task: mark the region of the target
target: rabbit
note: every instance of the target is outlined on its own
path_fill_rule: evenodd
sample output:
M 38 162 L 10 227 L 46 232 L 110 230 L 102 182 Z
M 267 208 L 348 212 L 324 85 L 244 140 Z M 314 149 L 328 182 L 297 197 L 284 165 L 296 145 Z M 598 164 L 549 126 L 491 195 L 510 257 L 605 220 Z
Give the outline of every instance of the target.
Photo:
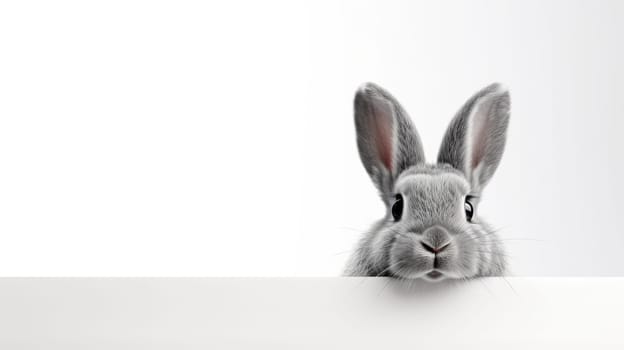
M 391 94 L 374 83 L 365 83 L 355 93 L 354 112 L 358 151 L 365 169 L 377 188 L 386 208 L 385 217 L 373 225 L 372 229 L 361 238 L 344 271 L 344 276 L 383 276 L 409 280 L 422 279 L 431 282 L 447 279 L 469 279 L 478 277 L 504 275 L 506 267 L 505 254 L 500 240 L 494 230 L 478 216 L 478 206 L 482 191 L 498 167 L 503 153 L 510 114 L 510 94 L 500 83 L 491 84 L 478 92 L 467 101 L 451 121 L 445 134 L 435 164 L 426 163 L 420 137 L 405 110 Z

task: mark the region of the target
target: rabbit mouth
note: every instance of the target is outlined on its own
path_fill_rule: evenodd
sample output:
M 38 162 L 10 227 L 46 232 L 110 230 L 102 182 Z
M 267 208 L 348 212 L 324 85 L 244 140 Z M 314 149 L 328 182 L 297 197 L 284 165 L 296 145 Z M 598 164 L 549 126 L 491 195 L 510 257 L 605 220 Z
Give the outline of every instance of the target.
M 448 272 L 437 269 L 432 269 L 426 272 L 421 272 L 409 274 L 397 274 L 393 273 L 389 274 L 389 276 L 402 279 L 410 279 L 414 280 L 418 279 L 422 279 L 428 282 L 438 282 L 449 278 L 453 278 L 453 274 L 448 273 Z
M 444 274 L 440 271 L 435 269 L 430 271 L 424 275 L 425 278 L 432 281 L 436 281 L 440 280 L 444 278 Z

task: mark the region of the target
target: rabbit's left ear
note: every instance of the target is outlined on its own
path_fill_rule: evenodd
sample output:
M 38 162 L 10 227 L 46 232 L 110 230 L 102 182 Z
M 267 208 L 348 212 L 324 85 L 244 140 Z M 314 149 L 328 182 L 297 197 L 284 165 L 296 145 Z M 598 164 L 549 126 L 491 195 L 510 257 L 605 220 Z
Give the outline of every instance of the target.
M 466 102 L 451 122 L 447 130 L 438 155 L 438 163 L 446 163 L 463 172 L 470 183 L 474 193 L 479 193 L 491 178 L 499 164 L 503 153 L 506 139 L 506 132 L 509 120 L 510 102 L 509 92 L 499 84 L 495 83 L 478 92 Z
M 423 163 L 425 159 L 420 138 L 408 115 L 396 99 L 388 92 L 379 86 L 372 83 L 366 83 L 357 91 L 354 102 L 354 112 L 357 137 L 357 144 L 361 160 L 367 172 L 380 192 L 382 198 L 386 204 L 390 204 L 394 197 L 392 190 L 395 182 L 401 172 L 413 165 Z

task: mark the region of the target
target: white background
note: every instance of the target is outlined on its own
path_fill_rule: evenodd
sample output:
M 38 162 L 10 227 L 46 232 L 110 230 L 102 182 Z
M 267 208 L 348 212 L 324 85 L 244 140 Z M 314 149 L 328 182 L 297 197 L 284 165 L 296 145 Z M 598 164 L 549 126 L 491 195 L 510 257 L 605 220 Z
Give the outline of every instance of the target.
M 619 215 L 622 211 L 624 79 L 624 3 L 616 1 L 470 1 L 233 2 L 127 1 L 87 2 L 3 2 L 0 6 L 0 275 L 315 276 L 338 276 L 357 238 L 385 211 L 357 156 L 352 116 L 352 96 L 359 83 L 373 80 L 390 90 L 410 112 L 420 132 L 429 159 L 433 160 L 444 130 L 452 115 L 473 92 L 494 81 L 501 81 L 511 89 L 512 111 L 507 151 L 479 209 L 506 240 L 513 275 L 624 275 L 624 234 Z

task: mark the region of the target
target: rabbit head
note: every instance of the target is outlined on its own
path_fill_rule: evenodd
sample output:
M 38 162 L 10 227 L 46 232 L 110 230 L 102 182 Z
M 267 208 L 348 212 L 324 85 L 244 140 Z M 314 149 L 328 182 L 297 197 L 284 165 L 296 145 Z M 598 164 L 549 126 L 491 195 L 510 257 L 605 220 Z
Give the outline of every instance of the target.
M 357 91 L 354 103 L 357 144 L 361 160 L 386 206 L 386 215 L 362 238 L 346 270 L 346 275 L 365 276 L 389 276 L 408 279 L 420 278 L 431 281 L 438 281 L 447 278 L 463 279 L 472 277 L 503 274 L 505 267 L 504 254 L 498 237 L 479 216 L 478 205 L 482 190 L 491 178 L 499 164 L 504 148 L 509 117 L 510 101 L 509 93 L 499 84 L 493 84 L 481 90 L 468 100 L 452 120 L 446 132 L 435 164 L 427 164 L 419 136 L 408 115 L 395 98 L 379 86 L 368 82 Z

